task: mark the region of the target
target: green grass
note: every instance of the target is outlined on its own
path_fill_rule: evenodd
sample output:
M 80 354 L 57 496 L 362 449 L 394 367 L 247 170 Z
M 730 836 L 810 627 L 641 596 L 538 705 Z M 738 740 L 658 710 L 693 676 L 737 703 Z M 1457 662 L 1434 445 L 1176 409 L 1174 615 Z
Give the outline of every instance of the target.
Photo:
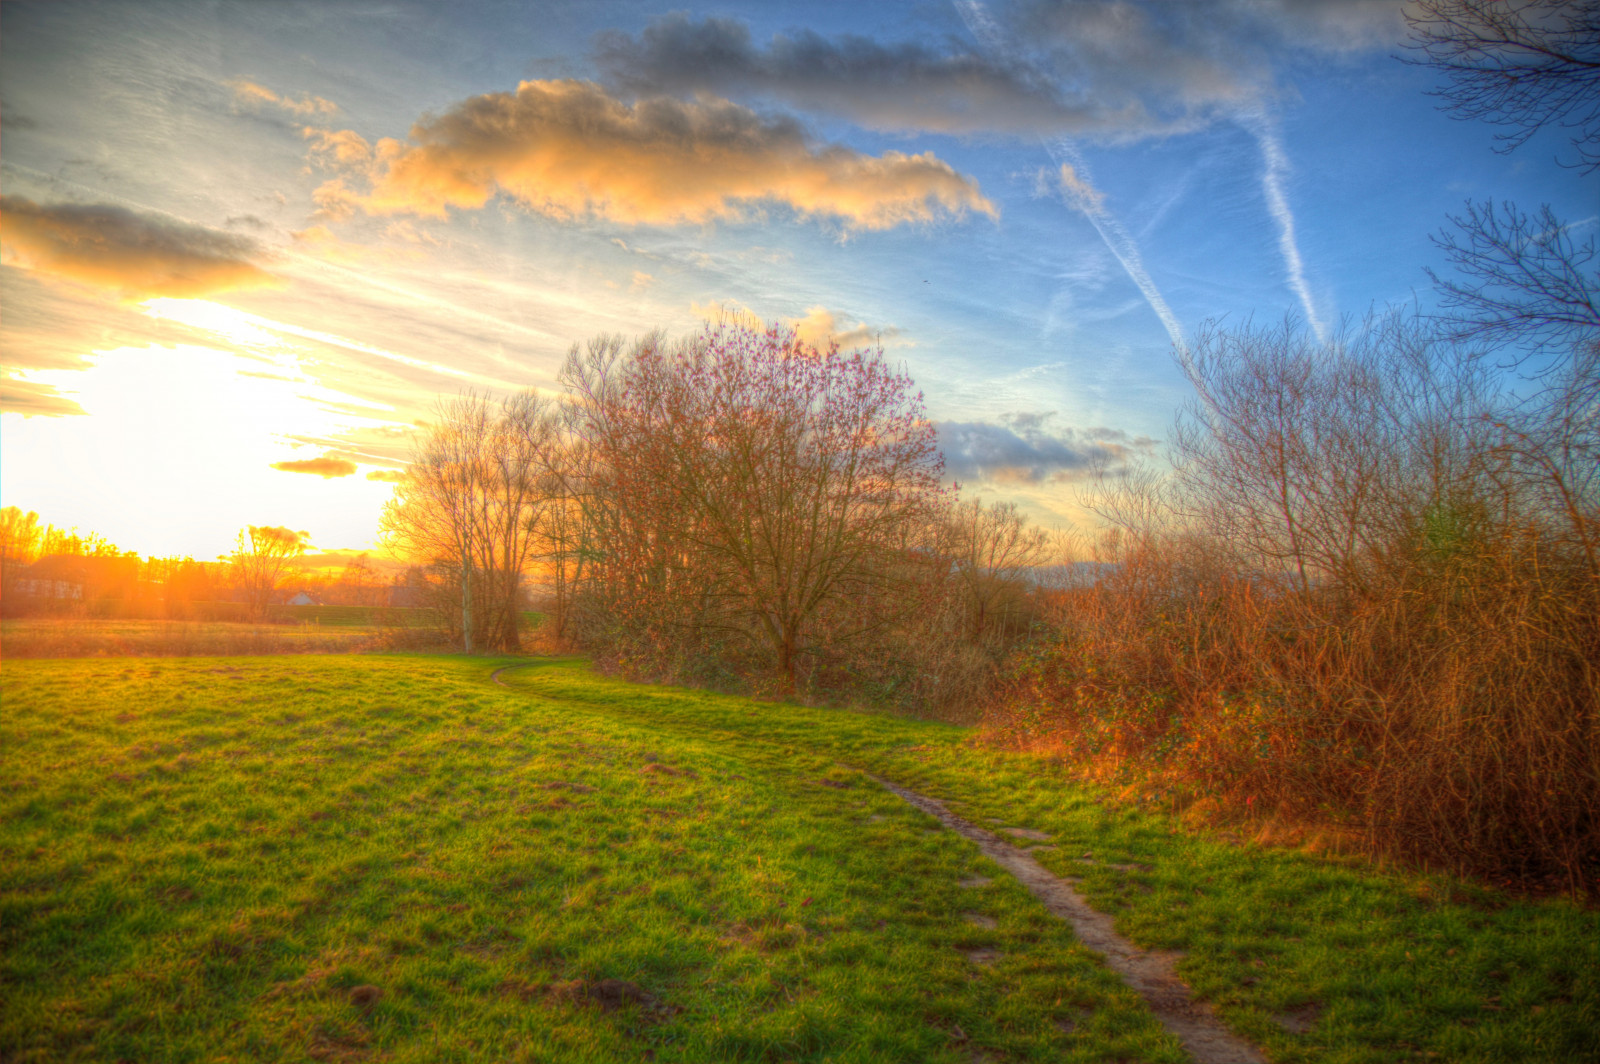
M 982 750 L 959 728 L 862 713 L 811 709 L 603 679 L 576 662 L 547 662 L 506 674 L 510 690 L 489 683 L 493 663 L 453 658 L 281 658 L 6 661 L 0 747 L 0 1060 L 679 1060 L 1182 1061 L 1184 1054 L 1142 1005 L 1030 897 L 960 839 L 874 786 L 867 771 L 944 800 L 966 818 L 1051 832 L 1040 861 L 1071 876 L 1140 943 L 1189 951 L 1180 969 L 1234 1026 L 1282 1061 L 1572 1061 L 1600 1057 L 1600 916 L 1565 902 L 1518 902 L 1453 883 L 1239 846 L 1178 831 L 1160 817 L 1102 805 L 1044 761 Z M 648 998 L 596 1001 L 605 979 L 626 980 Z

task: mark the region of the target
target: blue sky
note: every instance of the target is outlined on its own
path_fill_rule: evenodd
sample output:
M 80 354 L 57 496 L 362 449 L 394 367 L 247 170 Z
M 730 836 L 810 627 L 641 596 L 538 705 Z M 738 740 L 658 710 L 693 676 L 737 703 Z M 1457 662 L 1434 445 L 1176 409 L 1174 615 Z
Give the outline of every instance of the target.
M 1511 199 L 1592 228 L 1600 203 L 1596 179 L 1562 166 L 1559 130 L 1500 155 L 1488 125 L 1455 121 L 1436 109 L 1434 72 L 1403 63 L 1401 6 L 1374 0 L 1264 0 L 1235 3 L 746 4 L 676 10 L 622 3 L 93 4 L 65 2 L 0 6 L 0 185 L 2 189 L 0 499 L 146 553 L 216 555 L 245 523 L 304 528 L 321 548 L 369 547 L 390 482 L 437 395 L 550 387 L 567 348 L 600 332 L 690 331 L 724 308 L 792 322 L 811 338 L 878 343 L 913 374 L 966 490 L 1018 502 L 1045 525 L 1082 520 L 1074 499 L 1091 459 L 1117 464 L 1158 451 L 1187 392 L 1170 351 L 1204 320 L 1298 316 L 1322 329 L 1385 304 L 1433 299 L 1423 267 L 1445 265 L 1429 239 L 1467 199 Z

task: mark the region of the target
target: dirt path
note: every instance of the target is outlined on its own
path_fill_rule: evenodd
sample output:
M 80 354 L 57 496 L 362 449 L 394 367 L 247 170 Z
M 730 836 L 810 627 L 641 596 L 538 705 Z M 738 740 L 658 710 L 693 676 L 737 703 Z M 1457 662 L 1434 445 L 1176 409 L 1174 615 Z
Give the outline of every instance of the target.
M 1144 998 L 1163 1024 L 1181 1041 L 1198 1064 L 1267 1064 L 1261 1052 L 1226 1029 L 1207 1005 L 1192 998 L 1189 988 L 1174 973 L 1174 963 L 1182 954 L 1141 950 L 1114 930 L 1112 918 L 1091 908 L 1067 881 L 1053 875 L 1023 850 L 954 815 L 939 802 L 873 776 L 878 784 L 978 845 L 982 852 L 1013 876 L 1055 915 L 1069 923 L 1082 944 L 1101 955 L 1111 969 Z
M 1187 985 L 1175 975 L 1174 966 L 1182 954 L 1142 950 L 1116 932 L 1111 917 L 1092 908 L 1068 881 L 1054 876 L 1023 849 L 1010 844 L 991 833 L 954 815 L 941 803 L 877 777 L 870 777 L 879 785 L 971 841 L 1042 902 L 1051 914 L 1068 922 L 1081 942 L 1101 957 L 1131 988 L 1141 995 L 1166 1028 L 1180 1040 L 1197 1064 L 1267 1064 L 1266 1058 L 1254 1046 L 1228 1031 L 1205 1003 L 1194 1000 Z M 500 667 L 491 674 L 492 681 L 506 687 L 501 673 L 537 664 L 529 662 Z
M 511 670 L 529 667 L 540 662 L 535 661 L 530 661 L 501 667 L 497 669 L 491 674 L 490 679 L 497 684 L 508 687 L 511 686 L 501 679 L 501 675 L 506 672 Z

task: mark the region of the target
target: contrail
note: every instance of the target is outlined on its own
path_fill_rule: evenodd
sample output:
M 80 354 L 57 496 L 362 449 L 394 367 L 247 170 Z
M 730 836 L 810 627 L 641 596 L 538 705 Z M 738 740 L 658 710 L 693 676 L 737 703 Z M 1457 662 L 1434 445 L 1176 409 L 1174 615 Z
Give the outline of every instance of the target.
M 1063 136 L 1041 141 L 1046 151 L 1058 167 L 1068 167 L 1084 193 L 1072 197 L 1076 206 L 1089 220 L 1162 323 L 1179 352 L 1187 351 L 1180 324 L 1144 267 L 1137 245 L 1120 221 L 1105 208 L 1081 153 L 1073 141 Z M 1012 51 L 1001 29 L 990 16 L 980 0 L 954 0 L 954 5 L 969 30 L 985 48 L 1006 58 L 1012 58 Z
M 1262 186 L 1269 210 L 1279 226 L 1279 244 L 1288 272 L 1288 284 L 1302 304 L 1308 323 L 1320 342 L 1327 342 L 1326 327 L 1319 317 L 1304 274 L 1303 264 L 1297 244 L 1294 218 L 1284 190 L 1283 179 L 1289 169 L 1289 162 L 1274 127 L 1264 112 L 1256 111 L 1239 114 L 1238 122 L 1256 138 L 1263 156 Z

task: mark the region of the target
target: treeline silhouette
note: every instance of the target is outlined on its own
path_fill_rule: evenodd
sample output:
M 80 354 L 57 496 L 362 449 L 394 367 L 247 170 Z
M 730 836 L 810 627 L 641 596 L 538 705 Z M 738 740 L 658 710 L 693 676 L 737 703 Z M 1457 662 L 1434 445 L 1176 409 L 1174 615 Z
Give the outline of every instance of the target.
M 337 565 L 308 566 L 300 564 L 306 545 L 301 534 L 274 526 L 251 526 L 241 531 L 233 551 L 215 561 L 198 561 L 188 556 L 144 556 L 111 543 L 106 537 L 40 522 L 39 514 L 12 506 L 0 509 L 0 613 L 7 617 L 54 617 L 235 622 L 267 620 L 289 622 L 300 618 L 285 605 L 298 595 L 326 606 L 384 608 L 395 604 L 395 576 L 383 572 L 367 555 L 351 555 Z

